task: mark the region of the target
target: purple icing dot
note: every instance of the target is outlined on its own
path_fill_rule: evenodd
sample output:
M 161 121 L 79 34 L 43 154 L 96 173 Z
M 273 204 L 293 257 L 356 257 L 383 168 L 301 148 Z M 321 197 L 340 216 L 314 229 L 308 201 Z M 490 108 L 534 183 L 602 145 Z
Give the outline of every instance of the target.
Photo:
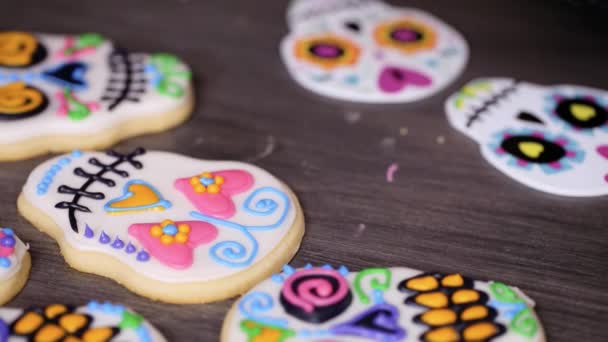
M 150 255 L 145 251 L 141 250 L 137 255 L 137 260 L 143 262 L 148 261 L 150 259 Z
M 117 237 L 114 242 L 113 242 L 111 246 L 116 249 L 122 249 L 125 245 L 123 241 L 119 238 Z
M 92 229 L 91 229 L 87 224 L 85 228 L 85 232 L 84 234 L 86 238 L 92 238 L 94 237 L 94 233 Z
M 99 242 L 103 244 L 108 244 L 110 242 L 110 238 L 106 233 L 102 231 L 101 236 L 100 234 Z
M 131 254 L 135 252 L 136 250 L 135 246 L 130 242 L 129 242 L 125 250 L 127 252 L 125 253 Z
M 0 239 L 0 246 L 7 247 L 13 247 L 15 244 L 15 239 L 12 235 L 8 235 Z

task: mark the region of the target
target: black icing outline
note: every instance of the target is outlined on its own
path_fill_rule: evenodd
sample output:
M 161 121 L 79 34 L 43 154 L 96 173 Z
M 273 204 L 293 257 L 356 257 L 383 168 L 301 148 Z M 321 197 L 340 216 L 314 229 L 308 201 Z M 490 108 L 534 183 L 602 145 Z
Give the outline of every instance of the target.
M 86 206 L 79 204 L 79 200 L 83 197 L 99 200 L 105 199 L 105 194 L 98 192 L 90 192 L 86 190 L 97 181 L 109 187 L 113 187 L 117 184 L 111 179 L 103 177 L 107 172 L 112 172 L 124 178 L 129 177 L 129 173 L 123 170 L 116 169 L 118 166 L 126 162 L 136 169 L 142 169 L 144 164 L 132 158 L 142 155 L 147 151 L 140 147 L 128 154 L 124 155 L 112 150 L 106 152 L 107 155 L 117 159 L 111 164 L 104 164 L 94 157 L 90 158 L 88 162 L 93 165 L 102 169 L 95 174 L 89 173 L 79 167 L 74 170 L 74 174 L 87 179 L 85 183 L 78 188 L 73 188 L 66 185 L 60 185 L 57 190 L 61 194 L 67 194 L 74 195 L 71 201 L 63 201 L 56 204 L 55 208 L 68 210 L 68 216 L 71 228 L 75 233 L 79 233 L 78 224 L 75 215 L 77 211 L 88 213 L 92 211 Z
M 515 80 L 512 84 L 491 97 L 491 98 L 483 102 L 481 106 L 475 109 L 472 113 L 468 115 L 466 126 L 468 128 L 470 128 L 474 122 L 478 121 L 481 117 L 489 108 L 498 104 L 500 100 L 502 100 L 513 94 L 517 89 L 520 83 L 519 81 Z
M 107 110 L 112 111 L 118 107 L 123 101 L 135 102 L 139 102 L 141 97 L 146 91 L 147 79 L 145 73 L 145 66 L 143 62 L 144 58 L 143 55 L 130 54 L 124 49 L 117 48 L 109 55 L 108 59 L 111 75 L 104 93 L 101 98 L 101 101 L 109 102 Z

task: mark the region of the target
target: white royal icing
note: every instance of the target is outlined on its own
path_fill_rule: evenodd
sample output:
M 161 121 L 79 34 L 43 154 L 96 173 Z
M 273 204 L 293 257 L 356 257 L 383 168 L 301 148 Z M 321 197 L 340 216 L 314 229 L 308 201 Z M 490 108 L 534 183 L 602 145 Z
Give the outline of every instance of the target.
M 49 216 L 64 232 L 63 237 L 71 247 L 85 251 L 95 251 L 115 257 L 141 275 L 164 282 L 175 283 L 212 280 L 226 277 L 239 272 L 264 259 L 282 240 L 293 225 L 297 212 L 287 187 L 267 172 L 255 166 L 239 162 L 200 160 L 166 152 L 148 151 L 133 158 L 144 166 L 139 170 L 126 162 L 116 167 L 129 173 L 128 177 L 124 178 L 110 171 L 103 176 L 115 181 L 115 186 L 110 187 L 100 182 L 94 182 L 86 191 L 103 193 L 105 198 L 101 200 L 82 197 L 78 203 L 89 208 L 90 212 L 75 212 L 79 232 L 75 233 L 71 228 L 67 209 L 59 209 L 55 207 L 57 203 L 71 200 L 73 195 L 59 193 L 57 189 L 62 185 L 78 188 L 88 180 L 73 173 L 79 167 L 90 173 L 96 173 L 101 169 L 89 163 L 91 157 L 109 165 L 117 159 L 100 152 L 75 153 L 54 158 L 38 166 L 30 175 L 23 189 L 23 194 L 29 203 Z M 197 221 L 190 213 L 198 209 L 174 185 L 175 180 L 201 174 L 206 171 L 214 172 L 223 170 L 243 170 L 253 175 L 253 184 L 247 191 L 231 196 L 237 212 L 233 216 L 223 220 L 231 223 L 221 224 L 216 221 L 211 223 L 217 228 L 217 236 L 213 241 L 194 248 L 193 263 L 191 267 L 180 269 L 166 266 L 128 232 L 129 225 L 140 223 L 158 223 L 166 219 L 177 221 Z M 143 180 L 156 189 L 171 206 L 163 211 L 142 211 L 113 216 L 104 210 L 104 205 L 124 194 L 124 185 L 133 180 Z M 244 255 L 223 258 L 234 264 L 221 263 L 211 255 L 213 246 L 233 246 L 237 242 L 244 247 Z M 277 205 L 268 215 L 256 215 L 244 210 L 245 200 L 250 197 L 250 206 Z M 256 242 L 248 238 L 247 234 L 233 227 L 237 224 L 251 227 L 273 225 L 277 222 L 281 223 L 269 229 L 251 229 L 247 232 Z M 125 245 L 120 250 L 111 246 L 117 237 L 126 244 L 131 243 L 138 252 L 127 254 Z M 145 249 L 151 256 L 147 262 L 139 261 L 136 254 Z M 70 162 L 55 172 L 48 173 L 65 158 L 69 158 Z M 104 245 L 99 242 L 102 231 L 112 240 Z M 87 224 L 94 233 L 93 239 L 85 236 Z M 265 188 L 272 188 L 277 192 L 264 192 Z M 283 198 L 289 198 L 285 204 Z
M 344 267 L 334 270 L 328 266 L 313 268 L 296 269 L 286 266 L 284 272 L 262 282 L 240 298 L 231 311 L 223 329 L 222 341 L 239 342 L 252 341 L 256 334 L 251 329 L 249 336 L 241 326 L 247 320 L 255 322 L 257 331 L 262 333 L 265 327 L 280 328 L 266 331 L 266 336 L 284 337 L 284 339 L 268 338 L 268 342 L 324 341 L 359 342 L 382 341 L 422 341 L 421 336 L 430 329 L 428 325 L 414 321 L 414 317 L 427 311 L 424 307 L 405 303 L 406 299 L 416 293 L 412 291 L 401 291 L 398 287 L 402 281 L 426 273 L 403 267 L 382 269 L 383 272 L 390 271 L 390 284 L 386 274 L 365 275 L 361 279 L 361 289 L 370 301 L 364 304 L 355 287 L 357 272 L 350 272 Z M 307 269 L 316 271 L 331 270 L 338 274 L 345 274 L 349 286 L 351 298 L 350 303 L 346 309 L 332 318 L 321 323 L 312 323 L 290 314 L 282 303 L 281 294 L 284 285 L 290 276 Z M 490 340 L 497 342 L 539 342 L 545 340 L 543 328 L 533 309 L 535 304 L 517 288 L 508 287 L 517 296 L 515 304 L 501 303 L 489 288 L 495 283 L 474 280 L 471 288 L 489 295 L 485 306 L 496 310 L 497 315 L 492 321 L 503 326 L 505 332 Z M 378 329 L 386 329 L 393 332 L 385 335 L 371 335 L 366 336 L 334 332 L 337 327 L 354 321 L 358 316 L 374 307 L 391 307 L 397 311 L 399 315 L 379 315 L 367 322 L 377 324 Z M 301 301 L 313 304 L 313 297 L 320 302 L 333 297 L 340 291 L 334 290 L 324 292 L 321 278 L 313 276 L 293 289 Z M 526 319 L 527 335 L 520 333 L 513 329 L 514 316 L 526 309 Z M 381 284 L 389 284 L 385 289 L 379 290 Z M 268 331 L 278 332 L 276 336 Z M 518 323 L 523 330 L 521 319 Z
M 481 153 L 486 160 L 506 175 L 532 188 L 557 195 L 581 197 L 608 195 L 608 91 L 573 85 L 545 86 L 503 78 L 486 78 L 471 81 L 445 102 L 447 116 L 451 124 L 479 144 Z
M 80 135 L 95 134 L 134 119 L 154 117 L 184 105 L 190 85 L 188 67 L 177 59 L 175 64 L 168 68 L 172 72 L 158 73 L 159 69 L 153 66 L 152 55 L 140 53 L 127 53 L 122 50 L 117 50 L 114 44 L 108 39 L 89 52 L 69 57 L 60 56 L 67 39 L 77 39 L 78 36 L 43 34 L 34 34 L 39 43 L 43 45 L 47 52 L 46 58 L 38 63 L 27 67 L 4 67 L 0 58 L 0 87 L 16 82 L 23 82 L 42 91 L 48 100 L 48 106 L 41 113 L 21 118 L 16 115 L 11 119 L 0 119 L 0 144 L 11 144 L 37 137 L 76 134 Z M 92 105 L 91 113 L 85 118 L 80 120 L 72 120 L 66 114 L 62 115 L 58 114 L 62 102 L 57 95 L 67 88 L 72 90 L 75 97 L 83 103 Z M 76 87 L 69 83 L 61 82 L 42 75 L 61 66 L 69 63 L 86 65 L 86 71 L 80 70 L 73 72 L 86 83 L 86 87 Z M 125 87 L 127 78 L 131 80 L 129 90 L 125 95 L 125 99 L 110 109 L 113 102 Z M 170 96 L 157 90 L 159 85 L 181 90 L 181 96 Z M 113 51 L 121 51 L 125 54 L 113 55 Z M 125 70 L 132 70 L 128 76 Z
M 421 10 L 391 6 L 376 0 L 293 0 L 287 14 L 290 33 L 283 39 L 280 49 L 283 60 L 290 74 L 300 85 L 318 94 L 345 100 L 376 103 L 410 102 L 431 96 L 452 82 L 463 70 L 468 59 L 468 46 L 461 34 L 439 19 Z M 328 44 L 324 37 L 340 38 L 343 43 L 321 46 L 303 44 L 320 37 L 323 44 Z M 425 26 L 425 32 L 407 25 L 394 28 L 388 25 L 402 20 Z M 405 41 L 390 38 L 394 34 Z M 339 46 L 343 49 L 340 53 L 335 46 Z M 397 72 L 401 77 L 393 77 Z M 319 63 L 323 59 L 326 63 Z

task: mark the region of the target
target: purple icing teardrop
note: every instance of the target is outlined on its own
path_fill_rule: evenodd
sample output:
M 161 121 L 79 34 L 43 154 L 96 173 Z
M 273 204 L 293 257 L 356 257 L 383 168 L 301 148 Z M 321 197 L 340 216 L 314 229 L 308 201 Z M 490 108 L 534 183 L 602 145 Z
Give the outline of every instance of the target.
M 114 242 L 113 242 L 111 246 L 116 249 L 122 249 L 125 245 L 123 241 L 119 238 L 117 237 Z
M 111 239 L 110 238 L 106 233 L 102 231 L 99 240 L 99 242 L 103 244 L 107 244 L 109 243 Z
M 150 259 L 150 255 L 145 251 L 141 250 L 137 255 L 137 260 L 140 261 L 144 262 L 149 260 Z
M 131 254 L 135 252 L 136 250 L 135 246 L 130 242 L 129 242 L 125 250 L 125 251 L 127 254 Z
M 0 246 L 7 247 L 12 247 L 14 246 L 16 242 L 14 237 L 11 235 L 7 235 L 0 239 Z
M 92 229 L 87 225 L 86 224 L 84 236 L 87 238 L 92 238 L 94 237 L 94 233 Z

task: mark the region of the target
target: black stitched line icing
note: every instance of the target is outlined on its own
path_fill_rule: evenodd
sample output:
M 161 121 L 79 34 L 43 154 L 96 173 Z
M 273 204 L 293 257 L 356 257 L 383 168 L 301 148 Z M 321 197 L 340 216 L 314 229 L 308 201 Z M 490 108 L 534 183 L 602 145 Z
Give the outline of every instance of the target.
M 109 187 L 113 187 L 116 183 L 113 180 L 103 177 L 106 173 L 111 172 L 125 178 L 129 176 L 128 172 L 116 168 L 126 162 L 136 169 L 141 169 L 144 165 L 133 158 L 145 153 L 144 148 L 137 148 L 131 153 L 124 155 L 114 151 L 110 150 L 106 154 L 117 159 L 112 164 L 104 164 L 94 157 L 89 159 L 88 163 L 100 168 L 98 172 L 94 174 L 89 173 L 80 168 L 74 169 L 74 174 L 87 179 L 83 185 L 79 188 L 73 188 L 66 185 L 59 186 L 58 192 L 62 194 L 70 194 L 74 195 L 71 201 L 63 201 L 56 204 L 55 208 L 68 210 L 68 215 L 71 229 L 78 234 L 79 230 L 75 215 L 77 211 L 89 213 L 92 211 L 84 205 L 79 204 L 79 200 L 83 197 L 99 200 L 104 199 L 105 195 L 99 192 L 90 192 L 86 190 L 97 181 Z
M 145 68 L 141 58 L 135 58 L 122 49 L 115 49 L 112 53 L 109 58 L 110 67 L 112 74 L 101 101 L 109 101 L 108 110 L 112 111 L 124 101 L 139 102 L 141 96 L 145 93 L 147 81 L 145 77 Z
M 470 128 L 475 121 L 479 120 L 482 115 L 492 106 L 496 105 L 501 100 L 505 98 L 514 92 L 515 92 L 519 84 L 519 81 L 515 81 L 512 85 L 504 89 L 499 93 L 493 96 L 488 100 L 484 102 L 481 106 L 475 109 L 473 113 L 469 115 L 466 125 L 467 128 Z

